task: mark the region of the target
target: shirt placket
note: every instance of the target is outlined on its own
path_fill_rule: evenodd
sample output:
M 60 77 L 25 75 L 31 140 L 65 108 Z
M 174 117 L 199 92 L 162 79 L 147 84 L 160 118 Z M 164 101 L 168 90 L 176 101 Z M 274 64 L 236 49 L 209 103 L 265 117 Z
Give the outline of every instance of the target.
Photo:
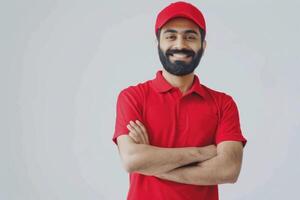
M 183 107 L 184 101 L 183 101 L 184 99 L 179 89 L 176 89 L 176 98 L 177 96 L 176 102 L 176 106 L 177 124 L 176 130 L 177 132 L 177 136 L 181 136 L 182 132 L 184 132 L 186 128 L 186 115 L 185 115 Z

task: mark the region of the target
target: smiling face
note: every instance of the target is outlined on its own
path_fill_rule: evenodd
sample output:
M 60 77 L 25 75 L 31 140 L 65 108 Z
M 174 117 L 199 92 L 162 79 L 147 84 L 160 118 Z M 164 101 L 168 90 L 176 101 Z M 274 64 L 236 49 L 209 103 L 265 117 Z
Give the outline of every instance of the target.
M 182 76 L 193 72 L 198 65 L 202 56 L 204 49 L 206 45 L 206 41 L 202 41 L 200 32 L 198 26 L 192 21 L 188 19 L 180 17 L 181 18 L 175 18 L 167 22 L 162 28 L 160 32 L 158 47 L 159 54 L 160 60 L 164 68 L 170 73 L 175 75 Z

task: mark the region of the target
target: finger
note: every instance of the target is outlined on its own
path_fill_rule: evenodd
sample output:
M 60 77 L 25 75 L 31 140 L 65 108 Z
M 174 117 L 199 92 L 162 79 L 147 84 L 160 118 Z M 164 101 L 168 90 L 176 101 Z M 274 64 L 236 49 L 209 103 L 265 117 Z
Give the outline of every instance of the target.
M 130 132 L 136 137 L 139 136 L 136 134 L 136 130 L 129 124 L 128 123 L 127 127 Z
M 144 135 L 147 142 L 148 145 L 149 143 L 149 139 L 147 131 L 144 125 L 138 120 L 136 120 L 136 122 L 140 127 Z
M 144 143 L 143 138 L 142 139 L 141 134 L 138 133 L 134 127 L 129 124 L 127 126 L 128 130 L 129 129 L 132 134 L 131 134 L 135 139 L 137 143 Z
M 147 133 L 147 131 L 144 125 L 138 120 L 136 120 L 137 125 L 139 125 L 140 129 L 142 129 L 143 132 Z
M 131 121 L 130 120 L 130 125 L 139 133 L 143 132 L 142 131 L 141 129 L 135 122 Z
M 137 134 L 140 134 L 138 135 L 142 138 L 142 142 L 144 143 L 147 143 L 146 139 L 141 128 L 138 126 L 140 125 L 138 125 L 132 121 L 130 121 L 130 125 L 135 129 Z
M 140 133 L 141 138 L 143 139 L 143 143 L 146 144 L 148 144 L 147 138 L 144 133 L 144 132 L 138 124 L 133 122 L 134 121 L 130 121 L 130 123 L 136 130 L 139 135 Z
M 139 140 L 134 133 L 130 131 L 129 134 L 129 136 L 133 139 L 135 143 L 140 144 L 140 141 Z
M 134 129 L 129 125 L 127 125 L 127 127 L 129 130 L 129 136 L 133 138 L 136 143 L 141 143 L 142 142 L 139 136 L 136 132 L 135 129 Z

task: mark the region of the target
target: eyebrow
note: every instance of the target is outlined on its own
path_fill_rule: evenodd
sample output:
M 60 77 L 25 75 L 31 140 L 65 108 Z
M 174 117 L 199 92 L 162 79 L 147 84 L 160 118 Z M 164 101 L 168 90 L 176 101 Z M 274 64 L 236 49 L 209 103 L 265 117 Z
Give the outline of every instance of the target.
M 167 32 L 174 33 L 178 33 L 178 31 L 173 29 L 168 29 L 163 32 L 164 33 L 169 33 Z M 183 31 L 185 33 L 193 33 L 197 35 L 199 34 L 195 31 L 191 29 Z

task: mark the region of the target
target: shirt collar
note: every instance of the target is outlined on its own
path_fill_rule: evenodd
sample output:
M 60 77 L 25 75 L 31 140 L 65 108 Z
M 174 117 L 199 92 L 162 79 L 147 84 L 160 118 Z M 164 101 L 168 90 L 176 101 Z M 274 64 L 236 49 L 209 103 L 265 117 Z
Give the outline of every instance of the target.
M 175 87 L 170 84 L 163 76 L 162 74 L 162 70 L 158 70 L 156 73 L 156 77 L 152 80 L 152 83 L 157 91 L 161 93 L 167 92 L 168 91 Z M 190 93 L 194 92 L 203 97 L 205 96 L 205 92 L 201 84 L 200 85 L 200 80 L 198 76 L 195 73 L 194 76 L 194 80 L 192 85 L 188 92 L 189 93 Z

